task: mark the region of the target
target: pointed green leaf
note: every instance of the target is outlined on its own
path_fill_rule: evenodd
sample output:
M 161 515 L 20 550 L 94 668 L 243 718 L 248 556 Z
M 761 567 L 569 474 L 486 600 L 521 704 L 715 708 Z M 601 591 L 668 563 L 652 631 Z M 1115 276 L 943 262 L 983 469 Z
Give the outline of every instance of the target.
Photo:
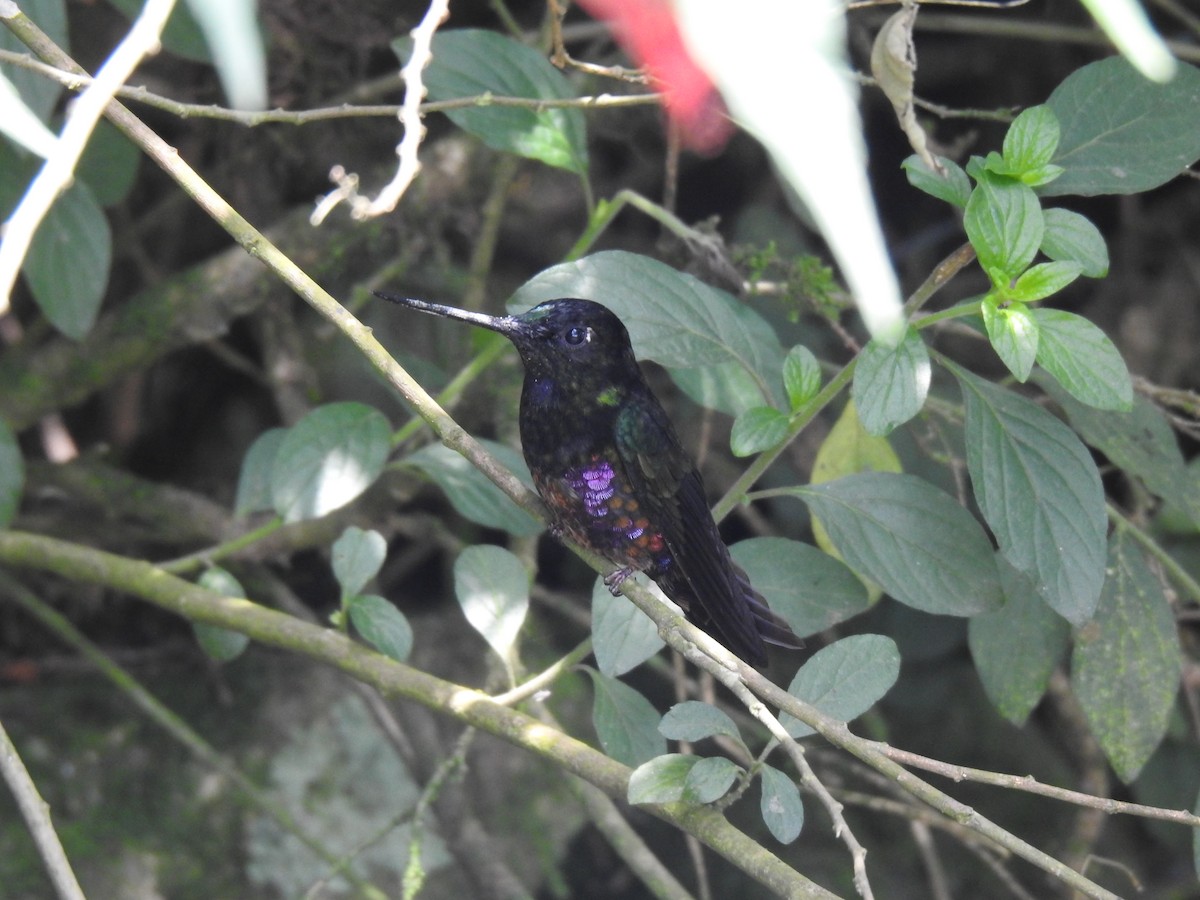
M 1139 546 L 1127 532 L 1118 529 L 1109 543 L 1108 565 L 1111 571 L 1093 620 L 1077 631 L 1072 661 L 1072 685 L 1096 737 L 1118 776 L 1127 783 L 1133 780 L 1163 737 L 1178 693 L 1183 663 L 1176 626 L 1162 583 L 1149 568 Z
M 628 329 L 637 358 L 650 359 L 666 367 L 687 369 L 736 363 L 753 378 L 760 392 L 759 404 L 782 405 L 783 398 L 779 375 L 785 355 L 773 328 L 759 314 L 727 293 L 648 257 L 616 250 L 604 251 L 545 270 L 523 285 L 509 301 L 508 310 L 516 314 L 544 301 L 566 296 L 587 297 L 613 310 Z
M 798 410 L 813 399 L 820 391 L 822 376 L 820 364 L 813 353 L 805 345 L 798 344 L 790 350 L 784 360 L 783 369 L 783 378 L 791 409 Z
M 839 560 L 809 545 L 780 537 L 761 537 L 741 541 L 730 548 L 733 559 L 746 572 L 755 588 L 767 601 L 772 610 L 784 618 L 799 637 L 815 634 L 868 609 L 869 603 L 867 592 L 858 577 Z
M 813 466 L 811 481 L 816 484 L 834 480 L 843 476 L 865 471 L 888 472 L 900 472 L 902 467 L 899 459 L 886 437 L 871 435 L 863 427 L 852 399 L 846 405 L 818 450 Z
M 0 419 L 0 529 L 6 528 L 12 521 L 16 514 L 23 491 L 25 471 L 24 462 L 16 436 L 5 420 Z
M 901 474 L 864 473 L 796 490 L 799 495 L 820 518 L 832 542 L 848 565 L 880 585 L 892 597 L 914 608 L 933 613 L 969 616 L 1000 605 L 1002 593 L 991 544 L 976 519 L 950 496 L 917 477 Z
M 108 283 L 112 252 L 111 230 L 106 217 L 87 186 L 78 181 L 54 202 L 35 234 L 22 269 L 38 306 L 54 327 L 67 336 L 79 340 L 87 334 L 94 323 Z
M 505 548 L 493 545 L 474 545 L 463 550 L 454 563 L 455 592 L 467 620 L 478 631 L 501 658 L 507 661 L 528 610 L 530 583 L 529 573 L 519 559 Z
M 1111 463 L 1142 481 L 1147 489 L 1157 496 L 1175 504 L 1194 521 L 1200 524 L 1200 487 L 1189 473 L 1175 433 L 1162 411 L 1145 398 L 1135 394 L 1131 412 L 1101 411 L 1081 403 L 1066 393 L 1060 385 L 1043 376 L 1038 381 L 1063 409 L 1072 425 L 1087 443 L 1104 453 Z
M 1016 725 L 1022 726 L 1043 695 L 1051 675 L 1062 659 L 1070 637 L 1070 629 L 1066 621 L 1040 600 L 1031 581 L 1002 560 L 999 568 L 1007 599 L 1001 608 L 970 618 L 968 628 L 969 644 L 974 662 L 988 697 L 1003 716 Z
M 403 460 L 404 464 L 416 467 L 439 485 L 457 512 L 466 518 L 481 525 L 506 531 L 517 536 L 532 536 L 543 530 L 544 526 L 518 506 L 462 455 L 440 444 L 430 444 L 411 454 Z M 497 461 L 513 472 L 528 486 L 532 487 L 532 479 L 520 454 L 509 447 L 486 440 L 479 441 Z
M 1105 241 L 1098 228 L 1084 216 L 1069 210 L 1054 208 L 1043 210 L 1045 226 L 1041 248 L 1042 253 L 1052 260 L 1076 262 L 1081 268 L 1082 274 L 1088 277 L 1099 278 L 1106 276 L 1109 269 L 1109 257 Z
M 847 637 L 823 648 L 801 666 L 788 688 L 788 693 L 836 719 L 848 722 L 865 712 L 887 693 L 899 676 L 900 654 L 894 641 L 882 635 L 864 634 Z M 811 727 L 785 712 L 779 719 L 791 736 L 798 738 L 815 733 Z
M 771 448 L 779 444 L 787 437 L 789 426 L 788 416 L 771 406 L 758 406 L 741 413 L 735 420 L 731 434 L 730 443 L 733 454 L 738 457 L 750 456 Z
M 272 490 L 273 470 L 278 451 L 287 432 L 286 428 L 272 428 L 264 432 L 252 443 L 245 456 L 239 476 L 235 499 L 234 516 L 241 517 L 254 513 L 273 509 Z
M 700 760 L 697 756 L 685 754 L 661 754 L 636 767 L 631 775 L 627 791 L 627 801 L 631 804 L 667 803 L 680 800 L 683 795 L 687 775 Z
M 684 369 L 672 368 L 668 370 L 672 380 L 692 400 L 699 406 L 721 412 L 733 417 L 753 407 L 762 405 L 764 397 L 761 383 L 736 361 L 710 366 Z
M 162 42 L 164 49 L 173 54 L 195 62 L 211 64 L 213 60 L 203 34 L 187 3 L 176 3 L 162 34 Z M 130 21 L 134 20 L 140 13 L 144 4 L 142 0 L 108 0 L 111 4 L 121 11 Z
M 357 595 L 349 601 L 349 614 L 351 623 L 365 641 L 377 650 L 390 658 L 404 663 L 411 652 L 414 638 L 409 621 L 396 606 L 385 598 L 377 595 Z
M 390 450 L 390 427 L 386 418 L 374 408 L 355 402 L 332 403 L 314 409 L 285 433 L 272 468 L 272 496 L 275 509 L 289 523 L 322 516 L 351 502 L 372 484 L 382 471 Z
M 760 810 L 764 822 L 777 841 L 784 844 L 790 843 L 798 837 L 802 829 L 804 821 L 804 812 L 802 800 L 798 787 L 786 774 L 767 764 L 761 766 L 761 797 Z
M 900 472 L 902 468 L 900 461 L 887 438 L 868 434 L 861 424 L 852 398 L 847 403 L 818 450 L 812 468 L 811 483 L 815 485 L 835 480 L 844 476 L 866 471 L 885 472 Z M 811 519 L 815 543 L 822 551 L 841 562 L 843 558 L 832 542 L 819 516 L 814 514 Z M 883 594 L 880 588 L 859 571 L 856 575 L 867 590 L 867 605 L 877 602 Z M 785 607 L 794 604 L 793 599 L 779 601 Z
M 700 759 L 690 770 L 685 778 L 684 789 L 681 800 L 694 803 L 713 803 L 726 794 L 742 770 L 731 761 L 723 757 L 710 757 Z
M 382 535 L 373 530 L 364 530 L 355 526 L 349 526 L 331 547 L 331 561 L 333 572 L 339 583 L 343 597 L 356 596 L 379 571 L 386 556 L 387 544 Z
M 422 75 L 430 100 L 439 101 L 493 95 L 552 100 L 573 98 L 575 93 L 566 78 L 540 52 L 498 32 L 473 29 L 438 31 L 432 42 L 433 61 Z M 483 100 L 476 106 L 447 110 L 446 115 L 457 125 L 495 149 L 511 152 L 580 174 L 587 172 L 586 124 L 582 111 L 571 108 L 548 108 L 538 109 L 493 106 Z M 412 38 L 407 36 L 393 41 L 393 49 L 405 63 L 412 53 Z
M 1046 103 L 1055 111 L 1061 125 L 1061 138 L 1054 162 L 1065 167 L 1063 176 L 1039 190 L 1043 196 L 1074 194 L 1089 196 L 1112 193 L 1126 194 L 1149 190 L 1175 178 L 1200 157 L 1200 74 L 1196 67 L 1180 61 L 1174 78 L 1162 85 L 1142 77 L 1124 58 L 1116 56 L 1089 64 L 1073 73 L 1055 89 Z
M 125 198 L 133 188 L 142 156 L 135 144 L 106 119 L 100 119 L 94 130 L 76 169 L 76 175 L 88 185 L 98 203 L 105 207 L 113 206 Z
M 927 349 L 916 329 L 909 327 L 900 343 L 895 348 L 872 339 L 860 354 L 853 378 L 852 396 L 860 419 L 867 432 L 874 435 L 886 435 L 921 411 L 927 396 L 931 377 L 931 368 Z
M 1009 127 L 1003 141 L 1003 157 L 1017 177 L 1036 170 L 1050 162 L 1058 146 L 1060 138 L 1060 126 L 1056 115 L 1050 107 L 1044 104 L 1028 108 L 1018 115 Z
M 1009 289 L 1006 296 L 1014 300 L 1029 303 L 1044 299 L 1057 293 L 1076 280 L 1081 273 L 1081 265 L 1072 261 L 1055 261 L 1033 265 L 1020 275 Z
M 45 122 L 48 122 L 63 88 L 59 83 L 32 70 L 14 66 L 5 66 L 4 72 L 28 107 Z M 68 29 L 67 6 L 65 0 L 22 0 L 20 10 L 32 20 L 59 47 L 69 50 L 70 45 Z M 28 55 L 29 49 L 9 28 L 0 28 L 0 49 Z
M 1007 287 L 1007 282 L 1017 277 L 1033 260 L 1042 242 L 1044 223 L 1039 202 L 1031 188 L 1017 181 L 984 171 L 979 173 L 979 180 L 965 209 L 964 227 L 981 265 L 998 288 Z
M 1094 611 L 1104 577 L 1104 551 L 1107 523 L 1103 490 L 1097 469 L 1088 451 L 1069 428 L 1037 404 L 951 365 L 962 387 L 966 408 L 965 434 L 968 466 L 976 499 L 1007 560 L 1032 579 L 1043 600 L 1075 625 L 1086 621 Z
M 1039 336 L 1037 326 L 1028 309 L 1022 304 L 1001 307 L 991 298 L 984 300 L 981 306 L 983 321 L 993 348 L 1017 380 L 1023 382 L 1027 380 L 1036 357 Z
M 593 669 L 585 667 L 594 684 L 593 722 L 602 747 L 607 755 L 627 765 L 636 767 L 666 752 L 666 741 L 658 730 L 660 715 L 643 695 L 633 688 L 614 678 L 610 678 Z M 632 802 L 653 802 L 641 800 Z
M 901 165 L 910 184 L 914 187 L 937 198 L 964 209 L 971 193 L 971 185 L 966 173 L 958 164 L 944 157 L 935 157 L 942 166 L 945 174 L 939 174 L 928 167 L 918 155 L 914 154 L 905 159 Z
M 676 704 L 663 716 L 657 730 L 667 739 L 694 742 L 716 735 L 722 735 L 731 737 L 740 742 L 740 734 L 735 724 L 726 713 L 710 704 L 699 701 L 686 701 Z
M 1105 410 L 1129 411 L 1132 401 L 1132 385 L 1130 375 L 1123 359 L 1113 343 L 1100 329 L 1084 318 L 1062 310 L 1040 308 L 1032 311 L 1040 333 L 1037 362 L 1069 392 L 1083 403 Z
M 598 668 L 605 675 L 615 677 L 631 670 L 659 652 L 665 644 L 658 632 L 656 623 L 625 597 L 612 595 L 601 578 L 596 578 L 592 594 L 592 628 L 593 650 Z
M 250 643 L 249 637 L 240 632 L 194 621 L 192 627 L 198 642 L 208 656 L 218 662 L 229 662 L 241 655 Z M 205 570 L 197 581 L 199 585 L 226 597 L 241 598 L 245 597 L 245 591 L 235 577 L 226 570 L 214 566 Z

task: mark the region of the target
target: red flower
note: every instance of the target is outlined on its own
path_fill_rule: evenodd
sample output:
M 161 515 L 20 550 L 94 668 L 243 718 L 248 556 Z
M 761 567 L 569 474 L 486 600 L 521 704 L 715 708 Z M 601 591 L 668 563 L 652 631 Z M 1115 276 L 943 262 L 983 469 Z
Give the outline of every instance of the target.
M 592 16 L 608 23 L 616 39 L 637 64 L 646 68 L 657 89 L 664 93 L 666 110 L 670 118 L 677 126 L 684 144 L 690 149 L 706 154 L 718 152 L 726 143 L 733 130 L 724 102 L 710 77 L 691 56 L 678 27 L 670 0 L 577 0 Z

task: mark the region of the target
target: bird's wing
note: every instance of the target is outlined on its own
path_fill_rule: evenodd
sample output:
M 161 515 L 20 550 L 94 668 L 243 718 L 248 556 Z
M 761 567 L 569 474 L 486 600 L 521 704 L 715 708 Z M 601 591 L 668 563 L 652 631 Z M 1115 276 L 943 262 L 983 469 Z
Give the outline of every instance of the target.
M 753 611 L 708 506 L 700 475 L 682 447 L 664 410 L 652 396 L 630 398 L 618 416 L 616 426 L 616 446 L 628 479 L 648 519 L 660 530 L 673 562 L 654 578 L 666 594 L 688 610 L 689 618 L 721 640 L 734 653 L 755 665 L 765 664 L 765 652 Z

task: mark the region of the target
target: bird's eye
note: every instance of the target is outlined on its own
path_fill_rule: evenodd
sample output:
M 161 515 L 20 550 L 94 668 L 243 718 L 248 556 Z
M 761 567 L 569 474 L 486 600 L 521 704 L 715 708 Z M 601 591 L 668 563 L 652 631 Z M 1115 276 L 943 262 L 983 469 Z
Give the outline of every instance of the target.
M 564 336 L 567 343 L 576 346 L 588 342 L 591 338 L 593 330 L 587 327 L 573 326 L 566 331 Z

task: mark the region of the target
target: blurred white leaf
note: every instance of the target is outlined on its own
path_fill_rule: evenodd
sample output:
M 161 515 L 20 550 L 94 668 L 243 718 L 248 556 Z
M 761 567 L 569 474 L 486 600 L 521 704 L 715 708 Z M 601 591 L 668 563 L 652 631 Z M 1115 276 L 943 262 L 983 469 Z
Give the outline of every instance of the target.
M 256 0 L 188 0 L 188 7 L 203 31 L 224 90 L 232 107 L 239 109 L 264 109 L 267 105 L 266 60 L 261 33 L 258 25 Z
M 843 10 L 835 0 L 744 0 L 733 15 L 727 6 L 703 0 L 675 0 L 681 28 L 693 54 L 715 80 L 737 121 L 765 145 L 781 173 L 796 191 L 819 226 L 846 279 L 868 330 L 875 339 L 894 346 L 904 334 L 902 306 L 897 281 L 887 253 L 866 176 L 866 154 L 856 102 L 858 94 L 846 64 Z
M 9 79 L 0 72 L 0 130 L 9 138 L 42 158 L 46 158 L 52 153 L 57 141 L 57 136 L 49 130 L 31 109 L 25 104 Z

